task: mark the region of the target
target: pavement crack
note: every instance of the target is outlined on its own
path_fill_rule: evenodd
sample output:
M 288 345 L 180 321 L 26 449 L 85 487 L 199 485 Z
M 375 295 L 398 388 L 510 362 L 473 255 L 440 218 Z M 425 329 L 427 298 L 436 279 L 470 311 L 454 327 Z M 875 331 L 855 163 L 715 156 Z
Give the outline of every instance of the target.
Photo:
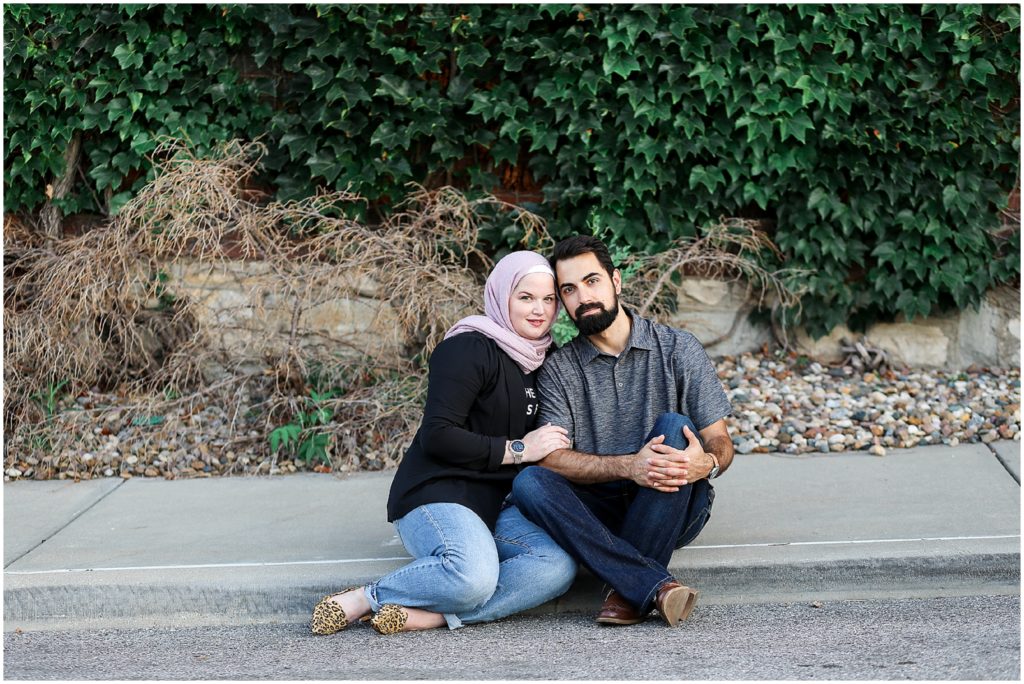
M 1008 462 L 994 449 L 990 443 L 985 445 L 991 453 L 995 456 L 997 460 L 1011 476 L 1018 485 L 1021 485 L 1018 475 L 1014 473 Z
M 123 480 L 107 492 L 103 494 L 88 506 L 74 514 L 73 516 L 57 529 L 42 539 L 36 544 L 26 551 L 4 565 L 5 570 L 23 558 L 30 554 L 49 540 L 56 536 L 79 518 L 98 504 L 122 486 L 127 480 Z

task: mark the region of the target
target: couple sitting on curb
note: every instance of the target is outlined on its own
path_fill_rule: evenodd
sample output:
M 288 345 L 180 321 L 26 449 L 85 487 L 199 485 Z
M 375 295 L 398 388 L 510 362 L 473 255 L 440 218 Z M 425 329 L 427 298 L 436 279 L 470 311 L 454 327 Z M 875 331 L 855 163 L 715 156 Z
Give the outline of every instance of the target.
M 601 240 L 579 235 L 558 243 L 549 262 L 535 252 L 515 252 L 498 261 L 485 286 L 485 315 L 461 319 L 431 355 L 427 399 L 422 423 L 396 474 L 388 503 L 388 515 L 414 561 L 372 583 L 327 596 L 315 607 L 311 627 L 316 634 L 334 634 L 355 620 L 367 620 L 381 634 L 492 621 L 539 605 L 563 594 L 571 585 L 579 562 L 610 587 L 596 621 L 619 626 L 642 622 L 653 609 L 672 627 L 689 616 L 698 593 L 677 581 L 667 569 L 673 550 L 692 542 L 709 519 L 714 493 L 710 481 L 729 468 L 734 452 L 724 419 L 732 410 L 711 361 L 694 335 L 641 318 L 620 305 L 621 277 Z M 552 350 L 550 331 L 561 301 L 581 334 L 559 350 Z

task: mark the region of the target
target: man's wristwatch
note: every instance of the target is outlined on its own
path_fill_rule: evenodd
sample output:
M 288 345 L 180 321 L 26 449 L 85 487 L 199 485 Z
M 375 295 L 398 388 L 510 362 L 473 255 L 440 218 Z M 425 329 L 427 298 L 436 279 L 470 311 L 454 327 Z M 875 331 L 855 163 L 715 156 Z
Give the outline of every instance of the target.
M 720 473 L 720 466 L 717 458 L 713 453 L 705 452 L 712 458 L 713 462 L 713 466 L 711 470 L 708 475 L 708 479 L 714 479 L 718 477 Z
M 522 440 L 513 440 L 510 444 L 510 449 L 512 453 L 514 464 L 518 465 L 522 463 L 522 459 L 525 452 L 526 446 Z

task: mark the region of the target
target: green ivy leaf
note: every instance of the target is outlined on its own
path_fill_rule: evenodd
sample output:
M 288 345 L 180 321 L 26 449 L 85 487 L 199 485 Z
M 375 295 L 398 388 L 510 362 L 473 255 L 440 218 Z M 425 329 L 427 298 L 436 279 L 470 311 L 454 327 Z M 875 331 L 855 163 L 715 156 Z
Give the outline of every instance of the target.
M 143 57 L 135 49 L 134 45 L 130 43 L 117 46 L 113 51 L 112 55 L 118 62 L 120 69 L 140 68 L 143 63 Z
M 309 157 L 306 163 L 313 177 L 323 177 L 329 185 L 333 183 L 342 170 L 342 166 L 338 162 L 337 158 L 325 150 L 321 150 Z
M 778 120 L 780 135 L 780 139 L 784 141 L 789 137 L 793 137 L 802 143 L 806 142 L 806 132 L 814 129 L 814 124 L 805 112 L 802 111 L 789 118 L 783 117 Z
M 312 89 L 318 90 L 333 82 L 335 77 L 333 72 L 318 64 L 311 64 L 305 68 L 304 73 L 312 80 Z
M 697 164 L 691 170 L 689 178 L 689 188 L 693 189 L 700 185 L 704 185 L 710 193 L 714 193 L 718 185 L 725 185 L 725 180 L 723 174 L 718 168 L 706 168 Z
M 484 66 L 490 58 L 490 54 L 486 48 L 479 43 L 474 42 L 458 46 L 455 50 L 456 54 L 456 61 L 459 68 L 463 69 L 469 66 Z
M 518 156 L 518 142 L 503 138 L 494 143 L 490 149 L 490 155 L 496 165 L 504 161 L 514 164 Z
M 395 75 L 383 75 L 378 79 L 379 85 L 374 94 L 376 96 L 384 95 L 390 97 L 397 104 L 402 105 L 406 105 L 410 103 L 412 94 L 410 84 Z
M 603 71 L 606 76 L 614 73 L 624 78 L 626 78 L 635 71 L 640 71 L 640 65 L 636 58 L 630 54 L 619 52 L 609 52 L 605 54 L 603 61 Z

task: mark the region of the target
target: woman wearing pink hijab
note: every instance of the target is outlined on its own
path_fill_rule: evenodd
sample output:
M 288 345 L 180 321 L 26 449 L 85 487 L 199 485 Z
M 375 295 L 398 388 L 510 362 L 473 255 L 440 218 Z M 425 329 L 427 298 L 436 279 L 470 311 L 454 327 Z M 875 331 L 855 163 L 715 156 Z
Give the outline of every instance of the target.
M 422 423 L 393 480 L 387 512 L 414 561 L 374 582 L 327 596 L 314 608 L 311 629 L 316 634 L 333 634 L 356 620 L 370 619 L 371 627 L 383 634 L 447 626 L 451 628 L 498 619 L 539 605 L 564 593 L 575 577 L 576 563 L 542 529 L 527 520 L 515 506 L 504 503 L 514 478 L 525 464 L 536 462 L 555 450 L 570 446 L 564 429 L 553 425 L 535 427 L 539 407 L 534 378 L 552 342 L 549 332 L 558 310 L 554 275 L 547 261 L 537 253 L 521 250 L 499 260 L 485 286 L 485 315 L 464 318 L 451 328 L 431 356 L 427 399 Z

